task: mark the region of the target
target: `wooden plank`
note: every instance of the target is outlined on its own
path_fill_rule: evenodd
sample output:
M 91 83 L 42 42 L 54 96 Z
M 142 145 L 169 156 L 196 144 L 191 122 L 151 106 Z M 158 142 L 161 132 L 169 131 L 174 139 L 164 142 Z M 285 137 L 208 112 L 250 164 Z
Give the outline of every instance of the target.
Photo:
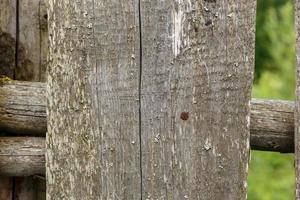
M 14 77 L 14 73 L 16 64 L 15 58 L 16 50 L 16 0 L 0 0 L 0 76 L 3 75 L 12 78 Z
M 0 177 L 0 199 L 3 200 L 12 200 L 13 198 L 13 179 L 8 177 Z
M 45 74 L 46 68 L 45 68 L 47 48 L 47 19 L 45 19 L 46 12 L 44 0 L 19 0 L 19 32 L 18 55 L 18 65 L 16 75 L 17 80 L 44 81 L 45 81 Z
M 46 200 L 45 180 L 45 178 L 44 177 L 36 176 L 32 176 L 30 177 L 19 177 L 15 178 L 15 185 L 14 192 L 15 196 L 14 199 L 17 200 Z
M 36 193 L 36 199 L 39 200 L 46 200 L 46 181 L 45 177 L 41 176 L 34 176 L 35 183 Z
M 140 199 L 140 177 L 138 101 L 139 63 L 138 4 L 136 0 L 100 1 L 85 0 L 79 1 L 57 1 L 49 0 L 49 24 L 50 46 L 49 67 L 47 80 L 48 112 L 47 157 L 47 199 L 76 199 L 80 200 L 91 199 Z
M 24 80 L 39 81 L 40 67 L 40 38 L 39 15 L 39 0 L 19 0 L 19 39 L 17 53 L 18 60 L 17 63 L 16 80 Z
M 36 192 L 34 188 L 35 187 L 34 180 L 33 181 L 32 177 L 28 177 L 24 178 L 25 177 L 16 177 L 15 180 L 15 186 L 14 191 L 15 197 L 14 195 L 14 200 L 35 200 L 36 198 Z
M 40 66 L 39 81 L 45 82 L 46 80 L 47 60 L 48 53 L 49 49 L 48 38 L 48 22 L 47 5 L 48 5 L 46 0 L 40 0 L 39 8 L 39 12 L 40 36 Z
M 145 0 L 141 2 L 142 45 L 141 116 L 142 152 L 142 167 L 143 199 L 240 199 L 246 199 L 248 161 L 249 157 L 250 100 L 254 55 L 255 1 L 251 0 L 204 1 L 192 0 Z
M 0 137 L 0 176 L 26 176 L 38 174 L 45 174 L 45 138 L 29 137 Z

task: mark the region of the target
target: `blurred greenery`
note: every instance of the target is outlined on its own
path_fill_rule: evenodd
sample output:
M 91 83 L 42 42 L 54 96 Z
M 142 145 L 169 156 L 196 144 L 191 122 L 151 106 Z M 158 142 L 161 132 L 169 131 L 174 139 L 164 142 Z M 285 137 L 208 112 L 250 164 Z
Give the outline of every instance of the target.
M 256 42 L 255 76 L 254 85 L 252 92 L 252 96 L 256 98 L 281 99 L 294 100 L 295 78 L 295 45 L 294 22 L 294 9 L 292 0 L 257 0 L 257 7 Z M 267 152 L 251 151 L 251 157 L 248 181 L 248 200 L 290 200 L 294 199 L 294 161 L 293 154 L 284 154 Z

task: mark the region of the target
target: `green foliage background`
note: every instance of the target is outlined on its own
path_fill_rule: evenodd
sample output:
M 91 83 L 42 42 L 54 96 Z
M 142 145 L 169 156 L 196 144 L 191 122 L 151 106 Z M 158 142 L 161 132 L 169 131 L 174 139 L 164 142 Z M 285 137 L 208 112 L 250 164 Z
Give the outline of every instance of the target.
M 292 0 L 257 0 L 257 7 L 256 42 L 255 76 L 254 85 L 252 92 L 252 96 L 256 98 L 283 99 L 290 100 L 294 100 L 295 78 L 295 45 L 294 22 L 294 5 Z M 252 151 L 251 156 L 250 167 L 248 179 L 248 200 L 290 200 L 294 199 L 294 163 L 293 154 L 283 154 L 266 152 Z

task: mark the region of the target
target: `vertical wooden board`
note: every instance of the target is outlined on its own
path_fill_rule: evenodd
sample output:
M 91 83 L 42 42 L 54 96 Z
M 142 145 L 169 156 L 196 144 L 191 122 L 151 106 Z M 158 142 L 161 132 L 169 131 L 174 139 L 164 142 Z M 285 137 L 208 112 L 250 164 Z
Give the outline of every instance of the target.
M 44 82 L 46 81 L 46 77 L 47 61 L 48 52 L 49 48 L 48 41 L 48 19 L 47 8 L 48 2 L 45 0 L 40 0 L 39 9 L 39 14 L 40 34 L 40 71 L 39 76 L 40 74 L 39 81 Z
M 17 65 L 15 77 L 17 80 L 38 81 L 45 81 L 45 69 L 44 65 L 45 55 L 45 41 L 47 41 L 47 33 L 45 34 L 47 30 L 47 23 L 45 23 L 45 19 L 42 17 L 46 14 L 45 8 L 45 4 L 44 0 L 18 0 L 18 6 L 19 4 L 18 13 L 18 31 L 19 29 L 18 38 Z M 38 200 L 35 181 L 33 178 L 16 178 L 15 198 L 18 199 Z
M 40 36 L 39 13 L 39 0 L 19 0 L 19 28 L 18 26 L 19 32 L 19 36 L 17 54 L 17 60 L 18 58 L 17 64 L 16 79 L 18 80 L 39 81 L 40 67 Z
M 36 199 L 39 200 L 46 200 L 46 181 L 44 177 L 34 177 L 35 183 L 36 195 Z
M 295 140 L 295 161 L 296 189 L 296 199 L 299 200 L 300 198 L 300 1 L 298 0 L 296 1 L 295 2 L 295 20 L 296 40 L 296 57 L 297 59 L 296 64 L 297 62 L 296 71 L 296 78 L 297 83 L 296 92 L 295 113 L 295 132 L 294 136 Z
M 14 196 L 14 200 L 38 200 L 36 197 L 36 191 L 34 181 L 35 180 L 31 177 L 16 177 L 15 180 Z
M 11 200 L 14 198 L 12 197 L 13 191 L 13 178 L 5 177 L 0 177 L 0 199 L 3 200 Z
M 46 157 L 47 161 L 46 171 L 47 177 L 47 199 L 76 199 L 80 200 L 91 199 L 140 199 L 140 179 L 139 116 L 138 90 L 139 76 L 139 36 L 138 5 L 137 0 L 99 1 L 86 0 L 78 1 L 63 1 L 49 0 L 49 19 L 50 51 L 47 82 L 48 112 L 48 125 Z
M 254 59 L 255 11 L 256 4 L 254 0 L 223 0 L 219 1 L 211 0 L 143 0 L 141 4 L 142 50 L 141 107 L 142 160 L 143 199 L 164 199 L 177 200 L 188 199 L 208 199 L 212 200 L 225 199 L 246 199 L 247 176 L 249 152 L 249 125 L 250 121 L 249 110 Z
M 16 64 L 15 60 L 16 36 L 16 0 L 0 0 L 0 75 L 8 76 L 12 78 L 14 77 L 14 73 Z
M 15 178 L 14 199 L 17 200 L 45 200 L 46 198 L 46 188 L 45 179 L 44 177 L 36 176 L 31 176 L 29 177 L 19 177 Z

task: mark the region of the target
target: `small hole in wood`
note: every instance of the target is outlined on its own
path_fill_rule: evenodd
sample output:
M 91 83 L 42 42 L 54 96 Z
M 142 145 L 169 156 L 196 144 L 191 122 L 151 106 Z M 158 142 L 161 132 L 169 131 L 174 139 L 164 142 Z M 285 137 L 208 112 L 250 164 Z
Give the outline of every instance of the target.
M 181 119 L 183 120 L 187 120 L 189 117 L 189 112 L 182 112 L 180 116 Z

